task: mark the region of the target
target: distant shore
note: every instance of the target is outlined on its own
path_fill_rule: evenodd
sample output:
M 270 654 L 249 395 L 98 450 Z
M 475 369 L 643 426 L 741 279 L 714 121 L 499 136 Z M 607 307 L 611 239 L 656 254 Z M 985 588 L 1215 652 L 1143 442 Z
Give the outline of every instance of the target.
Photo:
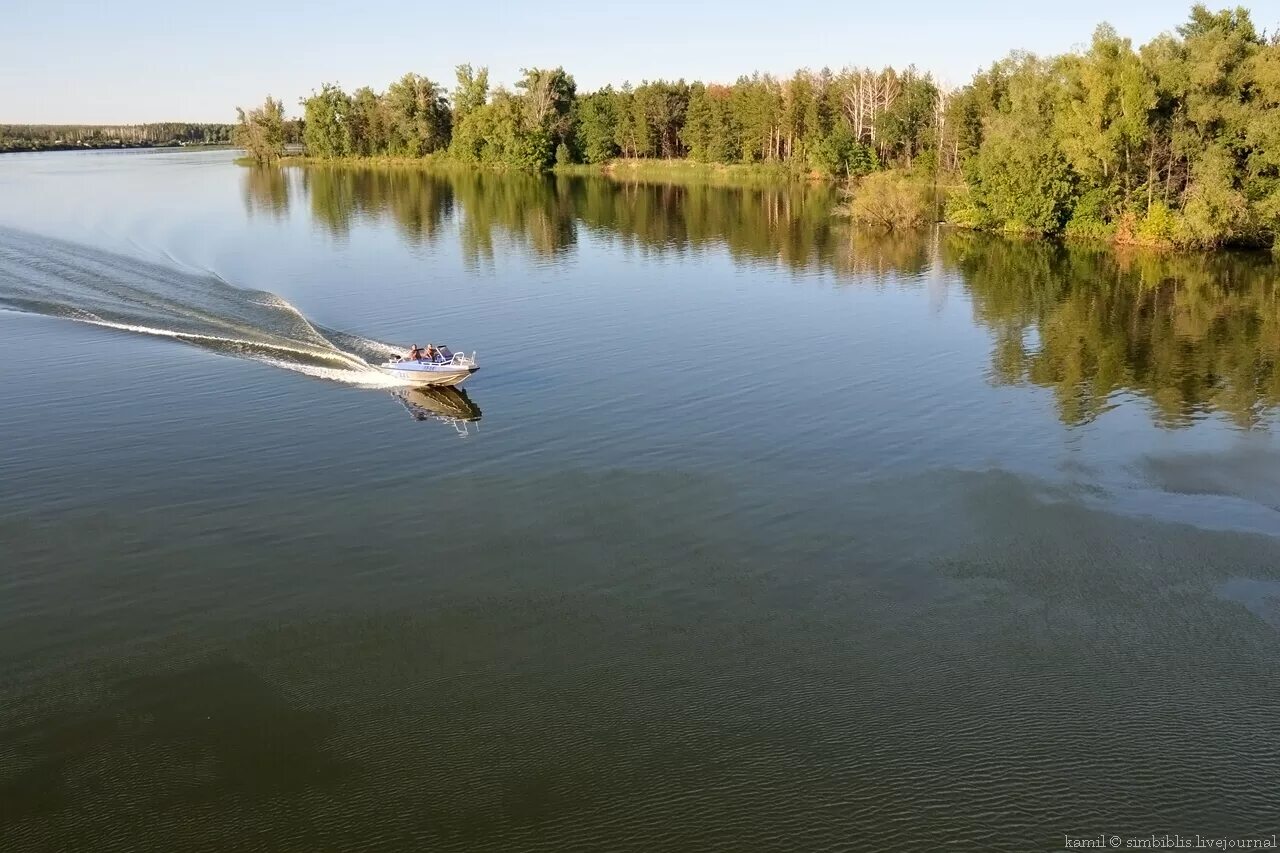
M 0 143 L 0 154 L 40 153 L 74 151 L 173 149 L 177 148 L 202 150 L 227 149 L 236 147 L 228 143 L 182 143 L 178 142 L 160 143 L 142 143 L 113 142 L 100 144 L 80 143 L 62 143 L 36 144 L 28 146 L 6 146 Z
M 203 123 L 170 121 L 135 124 L 0 124 L 0 153 L 23 153 L 92 150 L 115 150 L 228 146 L 232 141 L 233 125 L 224 123 Z

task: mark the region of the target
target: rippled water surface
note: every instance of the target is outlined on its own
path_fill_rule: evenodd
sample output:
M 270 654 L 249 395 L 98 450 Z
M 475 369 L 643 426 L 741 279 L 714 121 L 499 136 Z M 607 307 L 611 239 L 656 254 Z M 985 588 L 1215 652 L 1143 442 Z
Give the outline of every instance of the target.
M 940 232 L 885 237 L 851 231 L 832 216 L 827 188 L 741 189 L 617 184 L 601 180 L 354 170 L 246 170 L 217 152 L 11 155 L 0 160 L 0 850 L 1051 850 L 1067 835 L 1193 833 L 1241 837 L 1276 833 L 1280 762 L 1280 292 L 1269 256 L 1130 256 Z M 393 347 L 431 341 L 477 352 L 482 369 L 458 395 L 393 387 L 372 366 Z

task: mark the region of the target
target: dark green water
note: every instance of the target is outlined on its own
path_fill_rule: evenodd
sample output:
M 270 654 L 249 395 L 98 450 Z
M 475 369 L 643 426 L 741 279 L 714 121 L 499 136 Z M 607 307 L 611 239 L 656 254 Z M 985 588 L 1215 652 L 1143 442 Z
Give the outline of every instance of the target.
M 829 216 L 829 191 L 619 186 L 599 181 L 389 172 L 242 170 L 221 152 L 20 155 L 0 159 L 0 436 L 0 850 L 1054 850 L 1066 835 L 1189 833 L 1243 837 L 1276 833 L 1280 756 L 1280 304 L 1276 267 L 1266 256 L 1147 257 L 939 233 L 886 237 L 850 232 Z M 393 345 L 432 341 L 478 352 L 482 367 L 462 398 L 399 399 L 359 362 Z

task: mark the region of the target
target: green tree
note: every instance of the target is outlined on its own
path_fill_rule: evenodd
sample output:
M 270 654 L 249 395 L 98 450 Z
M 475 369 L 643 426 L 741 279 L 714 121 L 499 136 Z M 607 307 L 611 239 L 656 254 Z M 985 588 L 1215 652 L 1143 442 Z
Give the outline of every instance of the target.
M 1150 144 L 1150 114 L 1157 102 L 1155 83 L 1128 40 L 1120 38 L 1111 26 L 1103 24 L 1095 31 L 1090 49 L 1086 54 L 1066 56 L 1062 63 L 1064 82 L 1061 102 L 1056 109 L 1054 131 L 1064 155 L 1077 175 L 1090 184 L 1107 190 L 1125 204 L 1136 189 L 1148 179 L 1144 146 Z
M 576 138 L 584 161 L 593 164 L 603 163 L 616 156 L 619 150 L 615 140 L 617 119 L 615 109 L 615 94 L 611 88 L 606 88 L 578 99 Z
M 452 108 L 452 121 L 454 126 L 460 125 L 469 113 L 481 107 L 487 102 L 489 91 L 488 78 L 489 74 L 487 66 L 475 70 L 469 63 L 456 66 L 456 76 L 457 84 L 453 93 Z
M 848 126 L 840 123 L 814 145 L 811 154 L 811 163 L 812 167 L 828 176 L 850 178 L 866 175 L 875 170 L 879 164 L 874 151 L 856 140 Z
M 445 149 L 450 143 L 452 114 L 448 103 L 437 84 L 419 75 L 408 73 L 390 86 L 384 97 L 389 128 L 389 148 L 391 153 L 414 157 Z
M 781 92 L 776 80 L 769 76 L 754 75 L 750 78 L 740 77 L 733 89 L 731 109 L 734 122 L 739 130 L 738 142 L 741 159 L 746 162 L 778 159 L 780 147 L 780 121 L 782 109 Z
M 692 159 L 702 162 L 711 161 L 709 145 L 712 119 L 712 107 L 705 85 L 696 83 L 691 87 L 685 122 L 680 131 L 681 142 Z
M 576 90 L 574 79 L 561 68 L 551 69 L 522 69 L 523 78 L 515 87 L 521 90 L 527 127 L 540 129 L 554 143 L 572 143 L 572 111 Z
M 233 142 L 259 163 L 268 163 L 282 156 L 284 145 L 284 117 L 283 105 L 280 100 L 267 96 L 262 106 L 251 110 L 247 114 L 242 108 L 237 108 L 238 122 L 233 132 Z
M 933 131 L 934 109 L 938 96 L 938 90 L 929 74 L 922 75 L 910 66 L 898 80 L 899 93 L 890 105 L 877 117 L 876 124 L 877 138 L 889 157 L 899 158 L 908 169 L 912 167 L 914 159 L 923 152 L 934 145 L 935 139 Z
M 389 145 L 388 130 L 385 109 L 379 96 L 370 87 L 362 87 L 353 94 L 350 106 L 348 122 L 351 152 L 357 156 L 372 156 L 385 153 Z
M 639 100 L 629 84 L 624 84 L 615 96 L 615 141 L 624 157 L 639 157 L 650 156 L 653 150 L 652 139 L 652 132 L 643 103 Z
M 634 109 L 638 110 L 637 126 L 647 130 L 647 143 L 641 143 L 640 148 L 658 156 L 669 158 L 677 157 L 685 153 L 679 132 L 685 123 L 690 97 L 689 87 L 682 81 L 675 83 L 657 81 L 644 83 L 634 91 Z
M 1244 192 L 1251 202 L 1258 230 L 1276 247 L 1280 247 L 1280 180 L 1280 39 L 1274 37 L 1252 57 L 1250 70 L 1252 105 L 1244 130 L 1245 156 L 1245 173 Z
M 352 98 L 334 84 L 324 84 L 321 91 L 302 101 L 304 109 L 304 143 L 310 156 L 328 159 L 350 156 L 354 151 L 351 129 Z
M 495 167 L 523 170 L 542 170 L 552 165 L 553 146 L 549 134 L 540 126 L 532 125 L 523 99 L 499 88 L 489 103 L 470 112 L 455 133 L 450 153 L 462 162 Z

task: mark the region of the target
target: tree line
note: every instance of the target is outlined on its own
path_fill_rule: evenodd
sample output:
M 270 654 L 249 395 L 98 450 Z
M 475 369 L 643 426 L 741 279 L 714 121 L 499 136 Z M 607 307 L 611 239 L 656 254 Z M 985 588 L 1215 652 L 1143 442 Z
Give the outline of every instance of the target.
M 453 89 L 411 72 L 379 93 L 366 86 L 351 93 L 329 83 L 302 101 L 302 138 L 309 156 L 318 158 L 385 157 L 428 158 L 533 171 L 576 164 L 604 164 L 615 158 L 685 158 L 708 163 L 774 164 L 794 173 L 852 179 L 890 168 L 952 188 L 945 212 L 950 222 L 979 229 L 1205 247 L 1273 243 L 1280 218 L 1280 39 L 1258 31 L 1245 8 L 1213 12 L 1197 4 L 1184 24 L 1138 48 L 1108 25 L 1098 27 L 1087 50 L 1045 58 L 1017 51 L 978 73 L 966 86 L 951 90 L 915 67 L 802 70 L 786 78 L 754 73 L 729 84 L 658 80 L 582 93 L 565 69 L 526 69 L 513 89 L 490 88 L 487 69 L 459 66 Z M 262 108 L 241 114 L 236 139 L 259 161 L 280 156 L 286 123 L 281 102 L 269 98 Z M 879 181 L 868 186 L 888 199 L 864 207 L 920 215 L 920 206 L 897 203 L 908 181 Z
M 864 175 L 884 162 L 912 164 L 919 155 L 936 148 L 930 114 L 939 102 L 939 89 L 930 76 L 910 69 L 800 71 L 786 80 L 755 73 L 728 86 L 661 80 L 579 94 L 573 77 L 562 68 L 525 70 L 513 90 L 489 87 L 488 69 L 458 66 L 453 90 L 411 72 L 379 93 L 366 86 L 349 93 L 331 83 L 301 101 L 303 137 L 308 156 L 326 159 L 354 157 L 421 157 L 440 153 L 460 162 L 532 170 L 575 164 L 603 164 L 615 158 L 685 158 L 714 163 L 779 163 L 832 176 Z M 252 147 L 252 137 L 265 119 L 271 127 L 284 124 L 282 103 L 270 97 L 264 107 L 241 114 L 240 128 L 246 148 L 261 161 L 279 156 L 279 147 Z
M 233 125 L 224 123 L 161 122 L 135 125 L 0 125 L 0 151 L 69 150 L 83 148 L 138 147 L 161 147 L 191 144 L 228 144 L 232 141 Z
M 948 218 L 962 225 L 1018 232 L 1111 238 L 1123 242 L 1170 242 L 1193 247 L 1273 243 L 1280 220 L 1280 39 L 1258 32 L 1244 8 L 1212 12 L 1197 4 L 1186 23 L 1137 49 L 1108 25 L 1098 27 L 1087 50 L 1050 59 L 1017 52 L 981 73 L 949 103 L 951 157 L 964 178 L 965 190 L 953 198 Z

